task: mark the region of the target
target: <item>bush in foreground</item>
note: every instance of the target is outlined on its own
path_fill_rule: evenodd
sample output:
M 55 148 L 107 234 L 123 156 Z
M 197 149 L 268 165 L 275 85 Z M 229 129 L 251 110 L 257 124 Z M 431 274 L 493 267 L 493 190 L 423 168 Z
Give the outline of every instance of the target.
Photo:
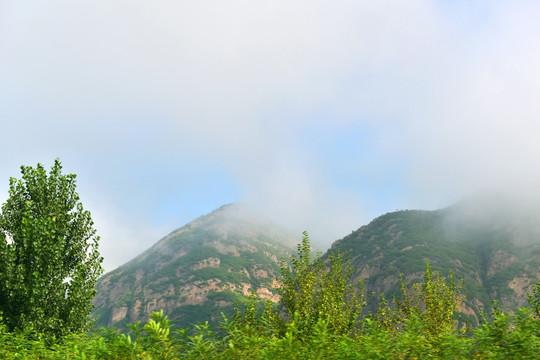
M 208 322 L 197 324 L 191 329 L 174 329 L 162 311 L 152 313 L 147 324 L 136 323 L 129 325 L 126 333 L 103 328 L 89 334 L 64 336 L 56 345 L 48 345 L 42 335 L 29 332 L 9 332 L 5 326 L 0 325 L 0 358 L 7 359 L 334 359 L 538 359 L 540 351 L 540 322 L 538 315 L 539 292 L 538 285 L 529 297 L 531 307 L 519 309 L 513 314 L 504 314 L 495 303 L 491 320 L 486 320 L 476 329 L 459 328 L 456 318 L 456 308 L 460 300 L 459 290 L 451 276 L 447 279 L 432 271 L 427 263 L 423 282 L 408 287 L 402 282 L 402 295 L 389 303 L 383 297 L 377 313 L 354 317 L 363 299 L 348 277 L 347 263 L 343 263 L 339 254 L 331 258 L 329 266 L 324 266 L 318 258 L 312 259 L 307 234 L 299 248 L 299 255 L 291 259 L 292 266 L 282 265 L 282 296 L 286 300 L 278 306 L 267 302 L 262 310 L 254 293 L 230 320 L 224 317 L 218 327 L 212 328 Z M 344 315 L 332 315 L 332 305 L 336 309 L 351 309 Z M 300 304 L 312 308 L 303 310 Z

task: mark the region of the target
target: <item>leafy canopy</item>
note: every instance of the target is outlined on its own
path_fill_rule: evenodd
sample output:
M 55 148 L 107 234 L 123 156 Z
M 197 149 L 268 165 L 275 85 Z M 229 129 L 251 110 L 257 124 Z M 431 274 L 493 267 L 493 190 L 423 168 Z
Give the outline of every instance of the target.
M 301 330 L 309 333 L 313 330 L 319 320 L 327 321 L 332 332 L 339 335 L 352 332 L 357 324 L 358 318 L 365 304 L 362 279 L 352 279 L 354 270 L 348 259 L 343 260 L 339 250 L 329 256 L 329 267 L 323 262 L 319 253 L 316 258 L 312 259 L 310 242 L 307 232 L 304 232 L 302 242 L 298 247 L 298 254 L 290 256 L 291 266 L 282 258 L 281 273 L 282 286 L 278 289 L 281 297 L 281 303 L 289 318 L 297 321 Z
M 76 175 L 63 175 L 60 160 L 57 158 L 48 175 L 41 163 L 35 168 L 28 166 L 21 166 L 22 179 L 10 178 L 9 197 L 1 207 L 0 220 L 0 309 L 8 329 L 33 330 L 54 336 L 58 336 L 86 330 L 89 326 L 88 316 L 92 308 L 91 302 L 95 293 L 94 286 L 96 280 L 102 272 L 101 264 L 102 260 L 98 251 L 98 237 L 94 228 L 90 212 L 84 209 L 75 190 Z

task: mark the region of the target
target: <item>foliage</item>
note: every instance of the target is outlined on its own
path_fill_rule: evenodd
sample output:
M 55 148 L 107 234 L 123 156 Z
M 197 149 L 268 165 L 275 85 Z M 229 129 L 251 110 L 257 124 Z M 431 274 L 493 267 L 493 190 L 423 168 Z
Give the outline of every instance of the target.
M 514 359 L 538 359 L 538 355 L 540 351 L 540 325 L 537 319 L 532 316 L 532 310 L 529 308 L 524 308 L 518 309 L 514 315 L 505 313 L 501 310 L 499 305 L 495 302 L 493 308 L 492 319 L 484 323 L 474 332 L 476 345 L 475 350 L 478 358 L 493 359 L 499 359 L 503 358 Z
M 128 306 L 127 316 L 122 319 L 114 321 L 113 326 L 123 327 L 130 321 L 145 321 L 144 309 L 152 308 L 155 296 L 160 296 L 165 302 L 161 307 L 169 310 L 168 315 L 172 324 L 178 328 L 191 327 L 196 323 L 208 320 L 214 327 L 220 321 L 222 311 L 230 318 L 234 312 L 233 302 L 245 300 L 244 289 L 267 289 L 274 295 L 272 288 L 273 281 L 279 272 L 279 258 L 289 255 L 293 249 L 292 237 L 270 223 L 261 221 L 255 216 L 243 216 L 242 206 L 231 205 L 196 220 L 180 229 L 175 230 L 138 257 L 100 278 L 97 284 L 97 292 L 91 317 L 96 320 L 96 326 L 108 326 L 111 322 L 112 309 Z M 122 294 L 132 290 L 133 296 L 129 302 L 122 298 Z M 141 305 L 133 306 L 136 301 Z
M 353 336 L 333 334 L 329 329 L 329 322 L 319 317 L 311 332 L 302 338 L 297 316 L 286 324 L 282 335 L 267 331 L 266 315 L 248 302 L 240 315 L 229 320 L 225 316 L 218 331 L 214 331 L 208 323 L 198 323 L 192 330 L 192 335 L 187 329 L 173 330 L 163 312 L 154 312 L 148 322 L 143 326 L 138 323 L 130 325 L 127 334 L 103 328 L 89 335 L 69 335 L 60 344 L 48 346 L 41 337 L 33 337 L 26 334 L 6 332 L 5 327 L 0 330 L 0 359 L 24 359 L 29 358 L 52 359 L 255 359 L 464 359 L 537 359 L 540 348 L 540 329 L 529 308 L 520 309 L 514 316 L 496 310 L 492 320 L 485 322 L 468 337 L 458 330 L 446 328 L 434 337 L 427 336 L 425 321 L 415 315 L 403 321 L 404 326 L 398 331 L 391 331 L 381 328 L 371 316 L 364 319 L 365 325 L 362 331 Z
M 470 322 L 478 325 L 478 316 L 483 309 L 490 309 L 492 298 L 500 300 L 502 308 L 507 312 L 523 304 L 526 299 L 521 292 L 516 292 L 508 285 L 516 275 L 535 281 L 540 263 L 540 257 L 534 255 L 540 250 L 540 244 L 537 240 L 539 232 L 535 220 L 526 214 L 520 214 L 505 210 L 499 210 L 505 215 L 494 218 L 488 213 L 481 211 L 471 214 L 457 206 L 445 209 L 432 211 L 403 210 L 386 214 L 375 219 L 369 224 L 358 229 L 334 244 L 343 251 L 349 251 L 353 265 L 356 269 L 355 276 L 365 273 L 370 275 L 364 280 L 367 294 L 375 293 L 375 296 L 367 298 L 366 310 L 376 311 L 379 294 L 384 292 L 390 300 L 393 294 L 400 294 L 399 283 L 396 274 L 403 273 L 407 274 L 407 282 L 412 277 L 421 277 L 425 261 L 429 261 L 433 267 L 445 274 L 453 271 L 457 279 L 466 279 L 462 291 Z M 503 261 L 506 266 L 497 266 Z
M 540 285 L 539 283 L 532 285 L 532 293 L 528 293 L 528 300 L 533 312 L 537 319 L 540 319 Z
M 201 323 L 195 326 L 192 335 L 188 335 L 188 329 L 172 330 L 165 316 L 160 312 L 153 313 L 149 322 L 142 326 L 138 323 L 129 326 L 129 334 L 123 334 L 113 330 L 103 328 L 89 335 L 74 335 L 66 337 L 61 344 L 48 347 L 41 337 L 31 337 L 25 334 L 7 333 L 4 327 L 0 332 L 0 359 L 38 358 L 43 359 L 294 359 L 423 359 L 427 358 L 442 359 L 537 359 L 540 339 L 538 325 L 530 315 L 530 310 L 522 308 L 516 316 L 500 313 L 468 337 L 456 330 L 448 329 L 440 332 L 436 338 L 428 338 L 423 331 L 426 324 L 415 315 L 403 322 L 405 326 L 398 331 L 389 331 L 381 328 L 369 316 L 365 320 L 366 324 L 362 332 L 354 336 L 336 335 L 329 332 L 328 322 L 320 318 L 312 329 L 312 333 L 301 339 L 296 318 L 286 324 L 282 336 L 266 332 L 265 315 L 257 311 L 253 304 L 248 303 L 240 316 L 231 320 L 224 318 L 221 324 L 221 331 L 213 331 L 208 323 Z
M 413 283 L 408 289 L 402 274 L 400 274 L 400 280 L 401 298 L 395 298 L 394 302 L 396 306 L 390 313 L 392 318 L 392 327 L 397 328 L 403 325 L 406 320 L 418 320 L 426 326 L 423 329 L 427 335 L 434 336 L 441 332 L 456 327 L 456 319 L 457 307 L 461 304 L 462 300 L 459 290 L 461 288 L 456 286 L 452 273 L 450 273 L 448 281 L 437 272 L 433 273 L 429 262 L 426 262 L 426 266 L 423 283 Z
M 32 330 L 50 336 L 58 336 L 86 330 L 89 326 L 88 316 L 92 307 L 91 302 L 95 293 L 94 285 L 101 272 L 101 260 L 97 248 L 99 238 L 95 234 L 90 213 L 84 209 L 75 190 L 75 174 L 63 175 L 60 161 L 57 158 L 48 175 L 41 163 L 35 168 L 28 166 L 21 166 L 22 179 L 10 178 L 9 199 L 2 205 L 0 217 L 0 311 L 3 313 L 5 324 L 10 331 L 16 329 L 28 331 Z
M 319 256 L 312 260 L 310 241 L 307 232 L 304 232 L 302 242 L 298 247 L 298 254 L 290 256 L 291 266 L 282 258 L 281 271 L 281 279 L 282 284 L 279 290 L 283 307 L 290 319 L 296 320 L 299 331 L 305 333 L 310 333 L 321 319 L 327 323 L 329 331 L 337 335 L 348 334 L 354 329 L 364 304 L 363 285 L 361 280 L 352 281 L 351 276 L 354 270 L 348 261 L 344 263 L 339 250 L 329 256 L 330 268 L 327 267 Z
M 218 330 L 214 330 L 208 322 L 202 322 L 189 329 L 174 330 L 167 316 L 161 311 L 152 313 L 144 326 L 138 322 L 129 325 L 126 333 L 110 329 L 101 328 L 89 334 L 66 335 L 61 343 L 50 346 L 38 332 L 9 332 L 0 317 L 0 358 L 5 359 L 180 359 L 499 359 L 537 359 L 540 352 L 540 322 L 537 311 L 540 284 L 535 285 L 529 297 L 531 306 L 515 310 L 514 314 L 504 313 L 495 302 L 490 320 L 486 320 L 477 328 L 466 332 L 456 326 L 456 310 L 460 300 L 460 286 L 455 285 L 452 275 L 445 279 L 427 263 L 423 281 L 408 286 L 401 280 L 401 295 L 389 303 L 381 296 L 379 311 L 360 317 L 361 327 L 350 326 L 350 322 L 342 322 L 343 318 L 333 313 L 330 304 L 349 311 L 348 321 L 361 303 L 362 296 L 349 280 L 348 262 L 343 263 L 338 253 L 327 266 L 319 258 L 311 259 L 308 235 L 304 233 L 304 238 L 290 268 L 283 265 L 282 292 L 289 296 L 287 305 L 282 303 L 282 311 L 270 302 L 261 304 L 254 292 L 242 306 L 237 304 L 234 316 L 229 320 L 224 314 Z M 304 304 L 323 310 L 301 313 L 299 305 Z

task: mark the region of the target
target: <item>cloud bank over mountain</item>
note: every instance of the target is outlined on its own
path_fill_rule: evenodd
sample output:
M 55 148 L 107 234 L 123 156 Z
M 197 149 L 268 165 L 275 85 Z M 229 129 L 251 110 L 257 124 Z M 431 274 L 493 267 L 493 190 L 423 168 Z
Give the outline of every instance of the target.
M 485 187 L 532 190 L 539 177 L 540 144 L 537 140 L 540 87 L 539 5 L 531 1 L 493 2 L 478 5 L 463 1 L 372 2 L 336 1 L 279 1 L 132 2 L 112 0 L 105 3 L 54 1 L 43 3 L 0 2 L 0 150 L 4 155 L 0 167 L 0 201 L 7 196 L 8 177 L 18 175 L 18 165 L 50 164 L 56 156 L 62 158 L 66 171 L 77 173 L 82 201 L 93 211 L 109 267 L 116 266 L 146 248 L 163 234 L 227 202 L 243 201 L 299 230 L 308 229 L 314 237 L 330 242 L 381 214 L 399 208 L 438 208 Z M 134 249 L 118 255 L 119 247 Z

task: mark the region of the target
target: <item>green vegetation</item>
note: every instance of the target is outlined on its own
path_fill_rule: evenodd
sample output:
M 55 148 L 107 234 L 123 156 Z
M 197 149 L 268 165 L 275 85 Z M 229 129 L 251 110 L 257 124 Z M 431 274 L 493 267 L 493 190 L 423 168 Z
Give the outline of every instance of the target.
M 213 328 L 208 322 L 199 323 L 190 329 L 174 329 L 164 311 L 152 313 L 148 322 L 143 326 L 138 322 L 127 326 L 125 333 L 110 329 L 101 328 L 88 334 L 65 335 L 59 342 L 52 344 L 45 342 L 42 336 L 34 332 L 9 332 L 5 325 L 0 325 L 0 358 L 7 359 L 245 359 L 525 359 L 537 359 L 540 348 L 540 322 L 538 306 L 540 302 L 540 285 L 536 285 L 529 297 L 530 307 L 517 309 L 514 314 L 504 313 L 496 303 L 492 316 L 476 328 L 458 326 L 456 310 L 461 301 L 460 288 L 454 283 L 452 275 L 447 279 L 431 269 L 427 262 L 422 281 L 408 286 L 401 280 L 401 295 L 389 302 L 381 295 L 378 311 L 362 315 L 360 311 L 364 303 L 360 284 L 351 281 L 352 268 L 337 252 L 330 257 L 326 266 L 319 257 L 313 258 L 306 233 L 297 254 L 291 257 L 291 266 L 283 262 L 280 276 L 282 301 L 278 306 L 268 302 L 262 304 L 253 293 L 243 306 L 238 306 L 230 319 L 224 315 L 218 326 Z M 215 299 L 226 300 L 238 299 L 233 292 L 229 294 L 214 294 Z
M 92 308 L 91 301 L 95 294 L 94 286 L 102 270 L 100 265 L 102 260 L 97 249 L 98 240 L 89 211 L 85 211 L 75 190 L 75 175 L 62 175 L 60 162 L 57 158 L 48 175 L 41 163 L 35 168 L 28 166 L 21 166 L 22 179 L 11 178 L 9 186 L 9 199 L 2 205 L 0 217 L 0 311 L 3 315 L 3 322 L 8 331 L 27 331 L 31 330 L 49 337 L 58 337 L 87 330 L 90 325 L 88 317 Z
M 404 210 L 386 214 L 377 218 L 334 244 L 333 248 L 349 253 L 355 270 L 354 277 L 362 277 L 368 295 L 366 309 L 376 311 L 380 294 L 395 295 L 400 293 L 398 273 L 405 273 L 408 284 L 412 279 L 421 278 L 425 262 L 429 261 L 433 267 L 446 274 L 453 272 L 456 278 L 466 280 L 462 290 L 470 321 L 478 325 L 481 311 L 490 309 L 492 301 L 497 300 L 504 311 L 508 312 L 527 303 L 525 284 L 537 282 L 540 257 L 536 256 L 540 248 L 540 234 L 534 220 L 530 214 L 515 214 L 505 208 L 497 209 L 498 216 L 493 217 L 488 213 L 468 213 L 458 205 L 446 209 L 433 211 Z M 326 253 L 322 259 L 328 259 Z
M 271 237 L 252 238 L 240 231 L 237 237 L 224 219 L 214 215 L 198 218 L 199 223 L 208 219 L 210 226 L 174 233 L 170 243 L 160 241 L 151 250 L 107 276 L 108 285 L 122 288 L 114 304 L 131 309 L 144 306 L 141 279 L 146 276 L 145 290 L 164 293 L 165 300 L 187 302 L 187 295 L 180 296 L 175 290 L 191 281 L 208 286 L 202 289 L 206 302 L 179 305 L 167 316 L 161 311 L 152 313 L 144 325 L 125 316 L 115 324 L 123 329 L 92 328 L 88 317 L 96 279 L 101 272 L 97 241 L 89 211 L 84 211 L 75 190 L 75 175 L 62 175 L 58 159 L 48 175 L 40 164 L 36 168 L 22 167 L 23 180 L 10 179 L 10 198 L 2 206 L 0 219 L 0 359 L 426 359 L 537 359 L 540 348 L 540 284 L 533 285 L 527 297 L 529 306 L 508 311 L 494 301 L 491 314 L 481 315 L 479 322 L 465 322 L 464 315 L 458 311 L 465 301 L 461 291 L 468 291 L 483 302 L 489 301 L 496 291 L 502 301 L 511 295 L 511 290 L 497 285 L 538 270 L 537 260 L 528 258 L 507 238 L 512 231 L 485 230 L 472 223 L 446 223 L 444 212 L 404 211 L 383 216 L 337 243 L 333 252 L 314 256 L 306 232 L 295 254 L 277 264 Z M 204 281 L 229 282 L 233 285 L 244 282 L 256 289 L 262 284 L 270 288 L 273 274 L 278 272 L 280 303 L 263 302 L 254 291 L 248 298 L 240 291 L 210 287 Z M 375 308 L 368 307 L 364 295 L 364 285 L 357 271 L 365 265 L 377 270 L 383 281 L 367 276 L 369 287 L 386 286 L 388 291 L 379 291 Z M 189 328 L 175 329 L 173 319 L 192 324 L 202 317 L 208 319 Z M 457 278 L 470 274 L 465 283 L 456 284 L 451 268 L 456 268 Z M 106 321 L 112 315 L 112 307 L 103 307 L 100 317 Z M 432 265 L 450 274 L 446 277 L 431 269 Z M 476 244 L 465 241 L 470 234 L 475 234 Z M 386 266 L 376 264 L 383 256 Z M 216 310 L 221 312 L 221 322 L 216 317 Z M 531 253 L 538 253 L 538 247 L 531 247 Z M 481 282 L 488 292 L 482 294 Z M 396 277 L 398 271 L 408 274 Z
M 298 255 L 290 256 L 291 268 L 283 258 L 281 266 L 281 279 L 282 285 L 279 291 L 283 307 L 287 314 L 287 318 L 294 320 L 299 330 L 307 334 L 312 332 L 321 320 L 329 326 L 328 330 L 338 335 L 349 334 L 353 331 L 363 306 L 365 305 L 363 297 L 363 284 L 359 281 L 350 283 L 353 267 L 347 261 L 344 265 L 339 250 L 329 256 L 330 268 L 326 267 L 319 255 L 316 259 L 312 260 L 310 243 L 307 233 L 304 232 L 303 241 L 298 246 Z
M 290 255 L 294 250 L 291 245 L 297 238 L 254 216 L 241 206 L 227 205 L 170 233 L 149 249 L 128 263 L 112 271 L 99 279 L 96 286 L 97 292 L 94 302 L 95 307 L 91 315 L 97 326 L 123 326 L 128 322 L 145 321 L 147 316 L 146 309 L 154 309 L 154 300 L 166 311 L 172 324 L 179 328 L 191 326 L 196 322 L 208 320 L 214 327 L 221 318 L 221 312 L 232 316 L 233 307 L 228 300 L 216 300 L 210 295 L 213 290 L 217 293 L 231 291 L 237 294 L 239 299 L 246 300 L 244 292 L 253 289 L 266 296 L 272 296 L 277 293 L 271 284 L 280 271 L 279 258 Z M 122 295 L 132 291 L 135 302 L 126 302 Z M 113 317 L 112 314 L 124 314 L 122 307 L 128 308 L 125 316 L 120 315 Z M 217 307 L 215 301 L 220 302 Z

